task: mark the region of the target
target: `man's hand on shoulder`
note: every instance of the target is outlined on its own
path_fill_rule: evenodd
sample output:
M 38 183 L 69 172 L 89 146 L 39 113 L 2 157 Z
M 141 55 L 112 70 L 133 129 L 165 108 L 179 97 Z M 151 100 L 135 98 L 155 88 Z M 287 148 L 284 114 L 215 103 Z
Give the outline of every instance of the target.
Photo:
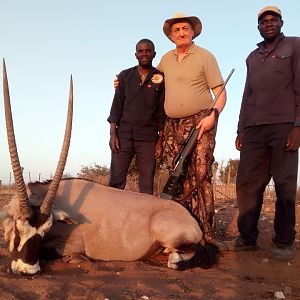
M 298 149 L 299 149 L 300 145 L 300 126 L 295 126 L 290 132 L 288 136 L 287 141 L 286 148 L 287 146 L 287 151 L 294 151 Z
M 120 74 L 116 74 L 116 78 L 114 80 L 114 88 L 115 90 L 118 86 L 119 84 L 118 75 Z

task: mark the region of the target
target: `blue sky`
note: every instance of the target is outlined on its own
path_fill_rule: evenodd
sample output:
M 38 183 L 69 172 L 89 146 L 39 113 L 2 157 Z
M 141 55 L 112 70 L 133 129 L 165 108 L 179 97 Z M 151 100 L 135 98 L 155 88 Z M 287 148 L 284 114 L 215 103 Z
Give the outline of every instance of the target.
M 245 59 L 261 39 L 257 29 L 257 12 L 266 5 L 275 5 L 281 8 L 285 23 L 282 31 L 287 35 L 300 36 L 299 16 L 300 0 L 270 1 L 254 0 L 248 1 L 234 0 L 222 1 L 180 0 L 125 1 L 67 0 L 0 0 L 0 55 L 6 60 L 16 137 L 21 163 L 24 168 L 25 180 L 29 171 L 32 179 L 36 180 L 41 172 L 41 179 L 47 179 L 55 169 L 61 147 L 65 124 L 70 73 L 74 80 L 74 115 L 72 139 L 68 160 L 65 171 L 75 176 L 82 166 L 97 164 L 109 166 L 110 162 L 109 137 L 109 125 L 106 120 L 108 116 L 114 92 L 113 79 L 120 70 L 136 65 L 136 60 L 134 55 L 136 42 L 142 38 L 151 38 L 156 45 L 157 55 L 153 63 L 157 65 L 162 54 L 175 47 L 164 35 L 162 29 L 163 22 L 178 12 L 198 16 L 204 25 L 201 35 L 195 39 L 196 44 L 208 49 L 216 56 L 224 79 L 232 68 L 236 70 L 227 86 L 228 102 L 219 120 L 215 156 L 217 161 L 239 158 L 239 154 L 234 145 L 238 116 L 245 78 Z M 0 116 L 0 180 L 7 181 L 11 169 L 7 146 L 3 107 L 1 103 Z M 2 79 L 0 85 L 2 92 Z

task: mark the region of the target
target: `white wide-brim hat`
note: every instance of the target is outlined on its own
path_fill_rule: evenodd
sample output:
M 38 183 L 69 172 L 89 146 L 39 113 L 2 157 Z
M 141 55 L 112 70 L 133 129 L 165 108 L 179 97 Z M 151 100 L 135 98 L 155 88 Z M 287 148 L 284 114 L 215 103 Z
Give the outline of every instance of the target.
M 174 23 L 184 22 L 187 21 L 187 22 L 191 23 L 192 27 L 193 27 L 194 35 L 193 39 L 199 35 L 200 35 L 202 28 L 202 24 L 199 18 L 195 16 L 188 16 L 182 13 L 176 13 L 172 18 L 168 19 L 164 22 L 163 29 L 164 32 L 167 37 L 171 40 L 170 38 L 171 28 Z

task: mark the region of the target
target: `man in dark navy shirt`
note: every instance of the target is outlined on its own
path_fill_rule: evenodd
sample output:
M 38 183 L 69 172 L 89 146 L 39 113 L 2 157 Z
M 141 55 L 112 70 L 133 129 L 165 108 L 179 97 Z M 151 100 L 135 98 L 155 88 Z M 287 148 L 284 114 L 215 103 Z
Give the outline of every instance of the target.
M 139 192 L 152 194 L 156 160 L 161 155 L 162 149 L 162 141 L 165 116 L 164 109 L 164 82 L 163 73 L 152 66 L 152 62 L 156 54 L 154 45 L 152 41 L 147 39 L 142 39 L 137 43 L 135 55 L 138 61 L 138 65 L 134 67 L 124 70 L 118 75 L 119 84 L 116 89 L 108 120 L 110 123 L 110 147 L 112 152 L 111 161 L 109 186 L 121 189 L 125 188 L 128 169 L 134 156 L 136 156 L 136 161 L 139 173 Z
M 298 161 L 298 151 L 300 144 L 300 37 L 285 37 L 281 31 L 283 23 L 280 9 L 274 6 L 267 6 L 258 13 L 258 29 L 264 41 L 258 44 L 258 48 L 251 53 L 246 60 L 247 68 L 247 76 L 239 118 L 238 133 L 236 140 L 236 147 L 240 152 L 240 162 L 237 177 L 237 198 L 239 210 L 238 225 L 240 236 L 231 241 L 226 242 L 229 250 L 236 251 L 255 249 L 257 240 L 259 234 L 258 225 L 260 213 L 263 202 L 263 193 L 271 178 L 273 178 L 277 198 L 274 225 L 275 235 L 273 239 L 273 246 L 271 253 L 272 258 L 279 260 L 289 260 L 293 258 L 293 245 L 295 238 L 295 210 Z

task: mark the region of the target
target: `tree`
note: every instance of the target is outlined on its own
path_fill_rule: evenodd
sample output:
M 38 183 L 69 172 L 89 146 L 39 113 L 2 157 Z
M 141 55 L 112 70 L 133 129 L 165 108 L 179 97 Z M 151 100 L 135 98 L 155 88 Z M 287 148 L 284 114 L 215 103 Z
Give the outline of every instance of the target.
M 107 183 L 109 174 L 109 170 L 106 166 L 102 166 L 95 164 L 91 166 L 82 166 L 82 167 L 79 173 L 77 173 L 77 176 L 83 178 L 96 181 L 102 183 Z
M 229 159 L 225 165 L 223 162 L 222 162 L 219 168 L 219 177 L 221 182 L 225 184 L 235 184 L 236 181 L 237 171 L 239 163 L 239 159 Z

